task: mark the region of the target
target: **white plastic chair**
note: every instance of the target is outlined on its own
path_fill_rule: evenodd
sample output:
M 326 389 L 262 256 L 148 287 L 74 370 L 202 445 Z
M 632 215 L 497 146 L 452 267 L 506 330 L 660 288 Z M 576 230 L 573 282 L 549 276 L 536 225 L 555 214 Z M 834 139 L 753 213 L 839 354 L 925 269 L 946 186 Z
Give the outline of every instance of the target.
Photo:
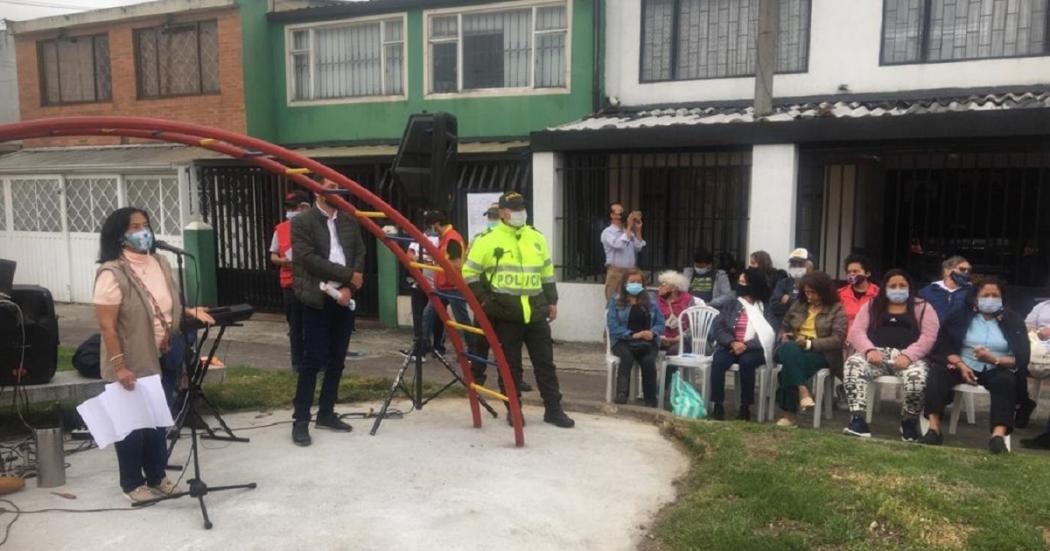
M 949 434 L 955 435 L 963 407 L 957 407 L 965 398 L 967 413 L 970 424 L 974 424 L 974 407 L 975 397 L 979 395 L 991 396 L 987 389 L 979 385 L 964 384 L 955 385 L 954 390 L 955 394 L 953 404 L 952 411 L 950 415 Z M 1011 451 L 1011 444 L 1010 435 L 1005 435 L 1004 440 L 1008 451 Z
M 812 390 L 813 398 L 816 404 L 813 413 L 813 427 L 819 429 L 822 416 L 831 421 L 833 412 L 834 378 L 831 374 L 829 369 L 823 368 L 813 375 L 810 385 Z M 778 376 L 784 367 L 778 364 L 771 373 L 769 386 L 770 392 L 768 398 L 769 404 L 768 408 L 769 420 L 773 419 L 775 412 L 775 398 L 777 389 L 779 385 Z
M 604 338 L 606 346 L 605 357 L 607 368 L 607 376 L 606 403 L 612 403 L 615 391 L 617 373 L 620 363 L 619 358 L 611 352 L 611 345 L 608 327 L 605 327 Z M 630 380 L 630 386 L 628 396 L 634 395 L 639 398 L 641 397 L 641 373 L 639 368 L 635 377 Z
M 684 327 L 683 323 L 688 323 L 689 328 L 688 332 L 692 350 L 690 354 L 685 354 L 685 338 L 679 339 L 678 354 L 666 356 L 662 364 L 658 364 L 658 408 L 662 409 L 665 401 L 665 384 L 668 368 L 674 366 L 682 370 L 683 378 L 686 374 L 684 370 L 689 370 L 690 380 L 694 382 L 699 381 L 701 386 L 700 391 L 705 403 L 705 407 L 709 405 L 709 370 L 712 359 L 713 350 L 708 341 L 708 337 L 715 318 L 719 312 L 716 308 L 705 306 L 698 306 L 686 309 L 679 316 L 679 327 Z
M 872 423 L 874 412 L 878 410 L 880 406 L 882 398 L 881 392 L 885 387 L 894 386 L 897 401 L 903 402 L 903 386 L 899 378 L 893 375 L 882 375 L 869 382 L 867 393 L 868 398 L 866 412 L 866 423 Z M 919 415 L 920 427 L 920 432 L 924 435 L 928 427 L 928 422 L 924 415 Z M 972 406 L 972 399 L 969 404 Z

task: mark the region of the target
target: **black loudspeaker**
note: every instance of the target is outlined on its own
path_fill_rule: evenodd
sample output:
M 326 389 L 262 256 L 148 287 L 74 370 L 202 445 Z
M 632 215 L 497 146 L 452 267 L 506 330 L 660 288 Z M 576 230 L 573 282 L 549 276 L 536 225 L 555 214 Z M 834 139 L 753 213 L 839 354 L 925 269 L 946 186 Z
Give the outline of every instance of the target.
M 14 386 L 18 381 L 18 362 L 22 359 L 21 384 L 28 385 L 45 384 L 51 381 L 56 371 L 59 339 L 58 327 L 52 295 L 46 288 L 30 285 L 13 285 L 11 301 L 21 309 L 21 325 L 17 310 L 10 303 L 0 302 L 0 386 Z M 24 360 L 20 346 L 24 334 Z
M 408 122 L 393 165 L 393 171 L 399 181 L 402 192 L 410 204 L 448 212 L 458 175 L 457 162 L 458 143 L 456 118 L 451 114 L 438 112 L 411 115 Z

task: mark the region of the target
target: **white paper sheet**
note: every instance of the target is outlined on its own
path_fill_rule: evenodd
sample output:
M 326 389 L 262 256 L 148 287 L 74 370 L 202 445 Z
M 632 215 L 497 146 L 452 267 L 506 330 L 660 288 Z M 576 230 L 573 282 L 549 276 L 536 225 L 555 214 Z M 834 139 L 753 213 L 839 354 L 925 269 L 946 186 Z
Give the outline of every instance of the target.
M 467 193 L 467 210 L 468 232 L 464 237 L 470 242 L 480 233 L 486 230 L 488 221 L 486 214 L 490 204 L 497 203 L 502 193 Z
M 104 448 L 110 444 L 122 440 L 133 431 L 144 428 L 168 427 L 174 424 L 163 390 L 159 374 L 138 379 L 132 391 L 125 390 L 119 383 L 107 384 L 102 394 L 81 404 L 77 409 L 99 447 Z

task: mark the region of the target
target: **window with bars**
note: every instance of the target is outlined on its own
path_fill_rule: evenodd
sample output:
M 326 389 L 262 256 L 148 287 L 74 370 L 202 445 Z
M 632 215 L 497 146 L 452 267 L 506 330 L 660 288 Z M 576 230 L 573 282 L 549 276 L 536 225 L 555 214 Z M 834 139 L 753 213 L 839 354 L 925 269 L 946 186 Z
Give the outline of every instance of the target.
M 1049 11 L 1048 0 L 884 0 L 881 63 L 886 65 L 954 61 L 978 59 L 1036 56 L 1050 54 L 1050 38 L 1047 34 Z
M 118 208 L 119 194 L 117 179 L 112 177 L 82 178 L 67 177 L 65 181 L 66 209 L 68 232 L 96 233 L 100 232 L 102 224 L 110 213 Z
M 43 106 L 79 103 L 109 101 L 111 97 L 111 77 L 108 34 L 61 38 L 37 41 L 39 81 L 41 86 L 41 102 Z
M 15 232 L 63 232 L 61 203 L 62 191 L 61 181 L 56 178 L 20 178 L 9 180 L 12 204 L 12 227 Z
M 140 177 L 136 176 L 125 179 L 127 205 L 143 209 L 150 214 L 152 228 L 155 234 L 165 236 L 181 236 L 181 225 L 179 209 L 178 182 L 176 177 Z
M 651 82 L 752 76 L 755 72 L 760 0 L 643 0 L 640 78 L 641 82 Z M 798 73 L 808 71 L 811 0 L 779 0 L 777 59 L 776 71 L 782 73 Z
M 568 16 L 566 4 L 562 2 L 499 10 L 479 10 L 456 13 L 443 12 L 428 16 L 428 53 L 429 73 L 428 92 L 433 93 L 448 93 L 492 89 L 530 89 L 563 88 L 567 86 L 569 65 L 567 57 L 568 31 Z
M 218 32 L 216 20 L 210 20 L 183 24 L 167 25 L 159 27 L 136 29 L 134 35 L 138 94 L 140 98 L 151 98 L 211 94 L 220 92 Z
M 295 27 L 290 30 L 288 48 L 289 91 L 292 102 L 370 97 L 403 96 L 405 91 L 405 77 L 404 18 L 399 16 L 393 19 L 373 20 L 308 27 Z

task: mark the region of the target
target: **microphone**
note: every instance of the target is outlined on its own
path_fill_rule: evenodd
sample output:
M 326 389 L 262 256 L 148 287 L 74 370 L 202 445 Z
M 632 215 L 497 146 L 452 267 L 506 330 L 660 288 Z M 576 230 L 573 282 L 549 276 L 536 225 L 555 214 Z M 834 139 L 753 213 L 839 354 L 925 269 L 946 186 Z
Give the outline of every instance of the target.
M 194 255 L 167 242 L 162 240 L 155 240 L 155 247 L 158 249 L 167 251 L 177 255 L 183 255 L 187 256 L 194 257 Z
M 498 247 L 494 249 L 493 253 L 496 260 L 499 261 L 505 253 L 504 249 L 500 247 Z

